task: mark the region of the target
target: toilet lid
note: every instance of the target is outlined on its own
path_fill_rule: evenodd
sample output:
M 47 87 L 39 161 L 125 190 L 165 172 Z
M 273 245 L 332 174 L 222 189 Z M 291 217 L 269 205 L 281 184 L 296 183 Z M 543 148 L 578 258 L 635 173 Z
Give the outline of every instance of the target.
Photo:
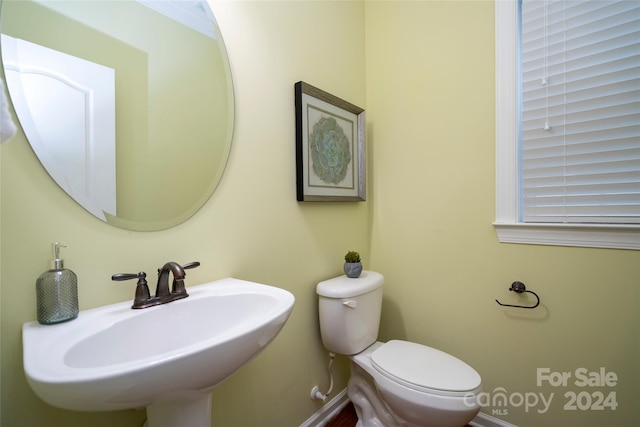
M 477 389 L 481 383 L 480 375 L 470 366 L 451 355 L 436 349 L 407 341 L 392 340 L 383 345 L 371 354 L 372 365 L 382 373 L 406 385 L 416 388 L 428 389 L 451 392 L 465 392 Z

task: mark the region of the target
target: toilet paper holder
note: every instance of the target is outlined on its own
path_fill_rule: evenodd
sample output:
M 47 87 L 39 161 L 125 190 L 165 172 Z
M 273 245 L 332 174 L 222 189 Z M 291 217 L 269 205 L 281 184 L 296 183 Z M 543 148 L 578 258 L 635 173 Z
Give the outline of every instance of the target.
M 535 304 L 531 306 L 516 305 L 508 304 L 504 304 L 497 300 L 495 300 L 499 305 L 503 306 L 521 308 L 532 309 L 537 307 L 540 303 L 540 299 L 538 295 L 534 292 L 526 289 L 524 282 L 516 281 L 511 284 L 511 287 L 507 290 L 512 291 L 520 294 L 525 292 L 533 294 L 537 300 Z

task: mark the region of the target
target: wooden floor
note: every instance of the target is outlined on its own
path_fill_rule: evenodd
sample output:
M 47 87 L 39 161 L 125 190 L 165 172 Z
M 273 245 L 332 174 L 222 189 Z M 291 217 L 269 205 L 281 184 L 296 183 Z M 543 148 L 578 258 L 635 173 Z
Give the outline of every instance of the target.
M 352 403 L 350 401 L 345 408 L 338 414 L 326 424 L 326 427 L 355 427 L 358 419 L 357 415 Z M 468 425 L 464 427 L 472 427 Z
M 326 424 L 326 427 L 355 427 L 358 419 L 355 409 L 352 403 L 350 402 L 341 410 L 342 411 L 338 414 Z

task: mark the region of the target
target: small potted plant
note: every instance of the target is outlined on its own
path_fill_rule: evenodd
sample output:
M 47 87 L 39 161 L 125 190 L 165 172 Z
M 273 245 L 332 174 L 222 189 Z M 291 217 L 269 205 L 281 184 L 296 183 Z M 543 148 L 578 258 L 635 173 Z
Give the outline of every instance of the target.
M 358 252 L 354 251 L 348 251 L 345 256 L 344 271 L 348 278 L 355 278 L 359 277 L 362 271 L 362 265 L 360 256 Z

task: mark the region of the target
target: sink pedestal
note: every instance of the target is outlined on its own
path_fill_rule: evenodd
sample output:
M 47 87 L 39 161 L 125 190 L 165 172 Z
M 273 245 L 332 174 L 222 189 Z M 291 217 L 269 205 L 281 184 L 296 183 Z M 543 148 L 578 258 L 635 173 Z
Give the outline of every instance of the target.
M 181 427 L 185 426 L 194 427 L 211 427 L 211 405 L 212 393 L 196 392 L 186 392 L 170 399 L 153 403 L 146 408 L 147 414 L 147 427 Z

